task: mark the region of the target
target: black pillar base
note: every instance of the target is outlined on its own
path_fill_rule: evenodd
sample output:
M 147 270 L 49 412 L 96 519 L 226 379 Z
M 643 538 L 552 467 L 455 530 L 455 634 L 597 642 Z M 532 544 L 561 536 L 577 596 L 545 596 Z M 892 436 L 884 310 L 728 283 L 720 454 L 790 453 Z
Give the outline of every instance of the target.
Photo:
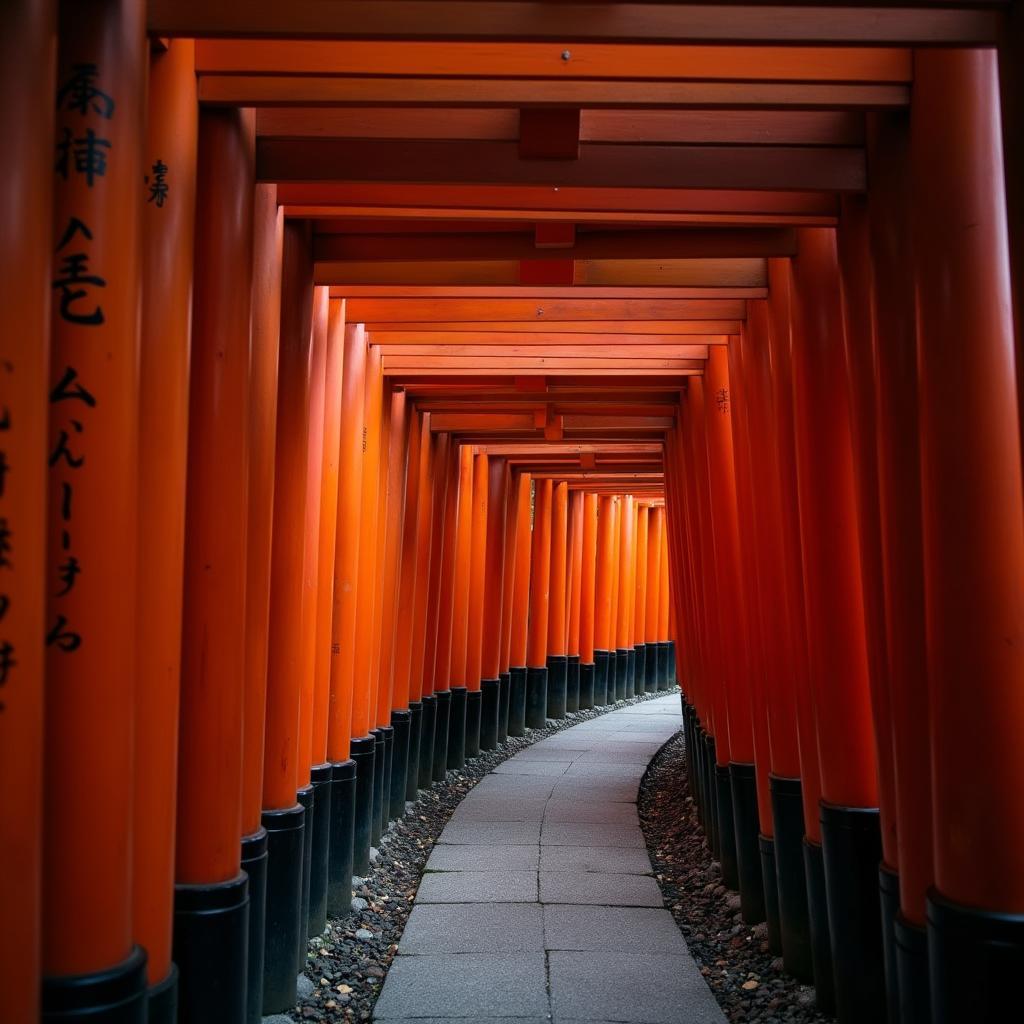
M 670 644 L 667 642 L 657 642 L 657 678 L 658 682 L 657 689 L 663 691 L 670 689 L 671 684 L 669 667 L 670 663 Z
M 350 743 L 350 754 L 356 765 L 355 803 L 353 825 L 353 873 L 359 876 L 364 876 L 369 873 L 370 867 L 369 853 L 371 848 L 374 783 L 376 752 L 376 740 L 372 735 L 352 739 Z
M 634 649 L 636 658 L 636 690 L 638 694 L 640 693 L 653 692 L 648 687 L 647 660 L 647 647 L 646 643 L 636 644 Z
M 405 798 L 408 779 L 408 770 L 411 751 L 410 741 L 412 724 L 412 714 L 410 710 L 393 710 L 391 717 L 393 736 L 393 748 L 388 807 L 388 819 L 392 820 L 402 817 L 405 812 Z
M 469 690 L 467 687 L 466 698 L 465 757 L 469 759 L 479 756 L 481 748 L 480 743 L 480 736 L 482 716 L 482 692 L 478 690 Z
M 462 769 L 465 764 L 466 751 L 467 697 L 467 687 L 454 686 L 450 688 L 451 700 L 450 715 L 448 723 L 448 739 L 446 768 L 454 770 Z
M 755 924 L 765 920 L 765 897 L 759 845 L 759 826 L 755 769 L 754 764 L 742 763 L 730 763 L 729 769 L 736 844 L 737 864 L 742 917 L 747 924 Z
M 548 677 L 548 669 L 544 667 L 527 667 L 526 675 L 525 725 L 532 729 L 543 729 L 546 724 Z
M 136 946 L 125 960 L 107 969 L 89 974 L 43 977 L 41 992 L 41 1021 L 45 1024 L 67 1024 L 78 1021 L 88 1024 L 101 1021 L 106 1024 L 147 1024 L 146 953 L 141 947 Z M 244 1005 L 244 975 L 234 996 L 242 1002 L 242 1007 L 232 1010 L 224 1020 L 241 1022 L 243 1018 L 241 1010 Z M 213 980 L 214 970 L 212 965 L 195 973 L 194 988 Z M 205 942 L 201 920 L 187 922 L 194 926 L 198 941 Z M 242 968 L 244 972 L 244 933 L 242 939 Z M 196 1020 L 212 1021 L 214 1017 L 204 1016 Z M 213 930 L 221 922 L 210 922 Z M 234 963 L 235 949 L 229 953 Z
M 635 648 L 629 648 L 627 654 L 626 698 L 628 699 L 636 696 L 638 692 L 643 692 L 637 690 L 637 677 L 636 654 Z
M 379 845 L 382 834 L 382 816 L 385 772 L 385 743 L 383 731 L 378 728 L 372 728 L 369 733 L 374 742 L 373 785 L 370 819 L 371 832 L 370 837 L 371 848 Z
M 511 674 L 507 671 L 499 674 L 498 717 L 498 726 L 497 739 L 498 743 L 504 742 L 508 736 L 511 693 Z
M 241 869 L 248 875 L 249 912 L 246 1017 L 247 1024 L 260 1024 L 262 1017 L 262 990 L 263 986 L 268 840 L 266 829 L 261 826 L 256 832 L 242 838 L 241 846 Z M 151 995 L 149 1024 L 176 1024 L 176 994 L 174 1012 L 170 1017 L 159 1016 Z
M 832 960 L 829 914 L 823 850 L 820 844 L 809 840 L 805 837 L 802 843 L 807 884 L 807 896 L 816 1004 L 819 1011 L 830 1016 L 836 1016 L 835 985 Z
M 779 898 L 779 911 L 784 965 L 786 971 L 801 981 L 811 983 L 814 977 L 811 945 L 806 873 L 802 844 L 805 830 L 802 799 L 801 779 L 780 777 L 772 775 L 770 779 Z
M 356 805 L 356 762 L 352 758 L 332 764 L 331 831 L 329 849 L 327 906 L 330 916 L 344 916 L 351 912 L 354 833 Z
M 667 641 L 668 659 L 666 685 L 666 689 L 670 689 L 677 684 L 677 669 L 675 641 Z
M 443 781 L 446 776 L 452 701 L 451 690 L 442 690 L 435 693 L 436 702 L 435 709 L 435 726 L 431 778 L 433 782 Z
M 606 705 L 611 705 L 615 703 L 617 699 L 617 694 L 618 656 L 618 651 L 613 649 L 608 652 L 608 663 L 606 697 Z
M 715 765 L 715 780 L 717 799 L 719 846 L 718 852 L 724 885 L 731 890 L 739 891 L 739 877 L 730 775 L 729 766 Z
M 646 651 L 644 675 L 644 686 L 645 692 L 655 692 L 659 689 L 658 670 L 658 649 L 656 641 L 645 644 Z
M 615 656 L 615 700 L 620 701 L 625 700 L 628 695 L 628 651 L 625 649 L 616 649 Z
M 172 962 L 166 977 L 148 988 L 146 997 L 147 1005 L 146 1024 L 178 1024 L 178 966 Z M 257 991 L 254 1010 L 251 995 L 251 982 L 247 991 L 246 1022 L 259 1021 L 261 992 Z
M 394 730 L 392 725 L 380 726 L 384 742 L 384 768 L 381 798 L 380 826 L 382 836 L 390 821 L 390 799 L 393 771 L 394 747 Z
M 422 714 L 420 741 L 420 757 L 416 781 L 416 787 L 412 794 L 411 799 L 416 799 L 419 789 L 427 789 L 432 785 L 437 725 L 438 703 L 436 695 L 425 695 L 421 698 Z
M 175 885 L 172 957 L 179 970 L 178 1012 L 180 1021 L 198 1024 L 213 1024 L 220 1021 L 240 1024 L 246 1019 L 246 990 L 248 959 L 248 877 L 241 872 L 233 880 L 213 885 Z M 94 1019 L 116 1020 L 120 1018 L 99 1015 Z M 293 934 L 292 951 L 296 948 Z
M 547 686 L 546 717 L 550 719 L 564 719 L 566 715 L 566 697 L 568 660 L 566 655 L 549 655 L 547 659 Z
M 764 889 L 766 918 L 768 935 L 767 939 L 770 952 L 777 956 L 782 953 L 782 947 L 778 885 L 774 838 L 759 834 L 759 849 L 762 877 Z
M 820 814 L 837 1015 L 841 1022 L 883 1020 L 887 1011 L 878 886 L 878 867 L 882 857 L 880 815 L 877 808 L 842 807 L 821 801 Z
M 912 924 L 899 912 L 894 923 L 894 941 L 896 966 L 897 1016 L 889 1020 L 901 1024 L 931 1024 L 932 1020 L 929 968 L 929 945 L 928 934 L 925 927 Z M 1005 978 L 993 980 L 995 986 L 1005 985 Z M 994 1019 L 1010 1019 L 1000 1011 Z M 1017 967 L 1018 976 L 1022 961 L 1018 958 Z M 1019 1000 L 1013 1000 L 1014 1005 L 1019 1011 Z M 972 998 L 972 1011 L 978 1000 Z M 947 1016 L 947 1020 L 956 1019 Z
M 304 967 L 309 934 L 308 926 L 309 922 L 310 892 L 313 835 L 315 830 L 315 794 L 311 784 L 297 791 L 296 797 L 299 803 L 305 810 L 303 841 L 299 933 L 297 943 L 297 953 L 300 972 Z
M 927 940 L 931 982 L 931 1007 L 935 1024 L 992 1024 L 1018 1019 L 1020 1011 L 1020 994 L 1015 983 L 1024 971 L 1024 914 L 987 911 L 954 903 L 933 888 L 929 893 L 927 905 Z
M 574 713 L 580 709 L 580 655 L 568 655 L 566 683 L 566 713 Z
M 499 730 L 501 686 L 500 678 L 481 680 L 481 693 L 479 740 L 479 749 L 486 751 L 492 750 L 497 747 L 499 739 Z
M 423 705 L 421 701 L 411 701 L 409 707 L 410 716 L 409 743 L 406 762 L 406 771 L 404 795 L 404 801 L 415 801 L 418 795 L 419 781 L 419 776 L 421 765 L 421 745 L 423 734 Z
M 525 734 L 526 701 L 527 685 L 527 667 L 512 667 L 510 671 L 510 681 L 508 727 L 508 736 L 519 737 Z
M 589 710 L 595 708 L 595 671 L 596 667 L 594 663 L 579 664 L 579 710 Z
M 715 738 L 709 733 L 703 730 L 704 772 L 704 779 L 706 791 L 706 832 L 710 848 L 716 860 L 720 858 L 720 845 L 717 788 L 715 771 L 716 761 Z
M 263 812 L 262 820 L 266 833 L 266 899 L 263 947 L 263 1014 L 280 1014 L 294 1007 L 296 998 L 295 979 L 299 972 L 299 938 L 302 930 L 299 919 L 302 905 L 302 867 L 306 812 L 300 803 L 282 810 Z
M 610 663 L 610 652 L 605 650 L 595 650 L 594 655 L 594 707 L 604 707 L 608 702 L 608 687 Z
M 879 903 L 881 918 L 881 931 L 888 1017 L 890 1024 L 900 1024 L 899 995 L 895 930 L 895 924 L 900 905 L 899 873 L 882 861 L 878 868 Z
M 327 904 L 328 867 L 333 789 L 332 779 L 333 771 L 330 762 L 311 768 L 311 781 L 314 791 L 314 814 L 312 825 L 308 925 L 308 935 L 321 936 L 326 928 Z

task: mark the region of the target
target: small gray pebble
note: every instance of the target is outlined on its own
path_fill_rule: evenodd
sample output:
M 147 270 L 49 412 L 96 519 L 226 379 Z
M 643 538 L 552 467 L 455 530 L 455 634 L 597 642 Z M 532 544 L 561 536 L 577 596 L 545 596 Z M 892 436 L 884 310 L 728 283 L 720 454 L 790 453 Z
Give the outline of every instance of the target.
M 351 904 L 353 912 L 360 912 L 368 908 L 368 902 L 360 896 L 354 896 Z
M 364 928 L 360 928 L 355 933 L 356 938 L 362 941 L 371 941 L 374 937 L 372 932 Z

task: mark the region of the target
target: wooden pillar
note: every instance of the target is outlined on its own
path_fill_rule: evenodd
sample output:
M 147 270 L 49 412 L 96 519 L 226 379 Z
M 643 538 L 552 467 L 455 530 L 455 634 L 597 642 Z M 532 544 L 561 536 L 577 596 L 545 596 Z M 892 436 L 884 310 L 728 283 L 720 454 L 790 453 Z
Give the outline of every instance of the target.
M 915 80 L 911 130 L 911 204 L 915 260 L 922 476 L 923 546 L 932 743 L 935 881 L 927 906 L 932 1012 L 935 1021 L 1007 1019 L 1014 1012 L 1012 995 L 1000 982 L 1004 970 L 1024 965 L 1024 886 L 1019 869 L 1024 850 L 1024 823 L 1019 796 L 1024 780 L 1018 741 L 1024 722 L 1020 683 L 1024 669 L 1019 638 L 1024 620 L 1024 521 L 1009 260 L 995 57 L 990 50 L 915 52 Z M 986 995 L 979 1009 L 979 978 Z
M 650 514 L 650 506 L 645 502 L 637 502 L 636 539 L 636 545 L 633 626 L 633 644 L 636 654 L 636 693 L 647 692 L 646 608 L 647 604 L 647 572 Z
M 504 528 L 502 543 L 501 633 L 499 643 L 499 710 L 498 741 L 503 742 L 508 737 L 508 721 L 511 698 L 511 664 L 512 618 L 515 570 L 516 508 L 517 497 L 515 480 L 509 460 L 503 459 L 502 487 L 505 497 L 502 513 Z
M 0 111 L 0 124 L 8 144 L 8 167 L 0 184 L 0 202 L 6 242 L 0 249 L 1 280 L 7 325 L 0 340 L 0 464 L 19 481 L 15 488 L 6 477 L 0 491 L 0 518 L 4 540 L 0 580 L 0 728 L 0 843 L 7 864 L 0 878 L 0 900 L 6 923 L 0 935 L 0 1019 L 32 1021 L 38 1019 L 42 936 L 44 676 L 44 653 L 38 639 L 49 629 L 46 612 L 47 437 L 52 239 L 54 86 L 56 55 L 56 3 L 51 0 L 16 0 L 0 13 L 0 86 L 9 100 Z
M 467 618 L 467 651 L 465 676 L 467 692 L 466 753 L 468 757 L 478 756 L 480 749 L 482 658 L 483 650 L 485 582 L 487 551 L 488 491 L 489 482 L 488 456 L 482 452 L 473 455 L 473 468 L 469 576 Z M 486 627 L 493 630 L 494 626 L 488 622 Z
M 311 678 L 306 683 L 303 617 L 306 536 L 309 495 L 313 339 L 312 322 L 313 290 L 309 222 L 286 220 L 283 239 L 279 363 L 271 565 L 263 801 L 263 824 L 268 834 L 268 856 L 263 1013 L 278 1013 L 295 1003 L 299 959 L 306 814 L 296 795 L 309 781 L 300 777 L 300 763 L 308 759 L 300 755 L 300 718 L 303 699 L 311 700 Z
M 583 499 L 583 520 L 580 535 L 581 564 L 580 605 L 579 619 L 580 623 L 580 709 L 591 709 L 595 703 L 595 655 L 596 583 L 598 568 L 598 514 L 599 500 L 596 493 L 585 493 Z
M 568 529 L 568 486 L 565 481 L 554 484 L 551 525 L 550 583 L 547 647 L 547 717 L 553 719 L 564 718 L 566 713 L 566 691 L 567 671 L 566 636 L 567 533 Z
M 532 543 L 525 714 L 527 727 L 542 728 L 546 722 L 547 702 L 547 666 L 550 592 L 553 485 L 549 478 L 538 482 L 535 490 Z
M 525 713 L 529 620 L 529 604 L 531 581 L 531 505 L 532 481 L 529 472 L 520 472 L 515 478 L 515 550 L 510 647 L 510 690 L 509 735 L 522 736 L 525 729 Z
M 581 591 L 582 587 L 583 531 L 584 492 L 580 490 L 573 490 L 569 497 L 569 531 L 567 580 L 567 686 L 566 711 L 573 712 L 579 710 L 580 674 Z
M 173 956 L 181 972 L 179 1015 L 187 1019 L 243 1021 L 247 962 L 247 878 L 240 870 L 240 841 L 242 834 L 242 753 L 245 672 L 250 334 L 253 257 L 254 117 L 252 111 L 202 110 L 199 129 L 186 521 L 176 859 L 177 884 Z
M 348 913 L 351 907 L 351 879 L 353 871 L 356 816 L 360 792 L 369 776 L 372 799 L 373 744 L 357 736 L 357 749 L 352 748 L 353 670 L 362 487 L 362 425 L 365 397 L 365 331 L 362 324 L 343 324 L 341 415 L 338 462 L 339 483 L 332 597 L 330 660 L 330 690 L 328 724 L 328 757 L 332 765 L 332 824 L 328 868 L 328 912 L 335 915 Z
M 506 492 L 507 462 L 503 458 L 491 457 L 488 462 L 485 552 L 483 575 L 483 598 L 481 674 L 481 715 L 480 748 L 486 750 L 496 748 L 499 737 L 499 723 L 501 698 L 499 673 L 502 632 L 502 609 L 504 585 L 504 546 L 506 527 Z
M 136 690 L 133 850 L 133 916 L 136 941 L 147 951 L 147 970 L 151 991 L 151 1017 L 164 1020 L 170 1011 L 164 1005 L 177 997 L 171 958 L 173 907 L 175 804 L 177 781 L 182 588 L 191 329 L 191 309 L 198 107 L 193 41 L 180 40 L 151 57 L 145 162 L 151 193 L 144 207 L 142 345 L 140 372 L 139 431 L 139 551 L 145 553 L 145 573 L 137 580 L 136 673 L 143 684 Z M 160 452 L 160 458 L 146 458 L 146 452 Z M 166 194 L 158 187 L 158 178 L 167 185 Z

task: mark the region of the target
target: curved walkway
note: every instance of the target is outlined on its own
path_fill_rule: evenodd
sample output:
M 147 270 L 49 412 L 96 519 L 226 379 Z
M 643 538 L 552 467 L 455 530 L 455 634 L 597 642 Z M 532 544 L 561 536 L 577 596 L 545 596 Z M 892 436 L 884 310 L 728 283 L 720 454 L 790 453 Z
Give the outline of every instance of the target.
M 653 879 L 636 808 L 639 782 L 651 757 L 681 726 L 679 695 L 675 693 L 594 718 L 539 742 L 501 764 L 466 796 L 441 834 L 430 857 L 396 956 L 376 1006 L 375 1019 L 383 1022 L 539 1024 L 581 1022 L 627 1022 L 645 1024 L 721 1024 L 726 1020 L 694 963 Z

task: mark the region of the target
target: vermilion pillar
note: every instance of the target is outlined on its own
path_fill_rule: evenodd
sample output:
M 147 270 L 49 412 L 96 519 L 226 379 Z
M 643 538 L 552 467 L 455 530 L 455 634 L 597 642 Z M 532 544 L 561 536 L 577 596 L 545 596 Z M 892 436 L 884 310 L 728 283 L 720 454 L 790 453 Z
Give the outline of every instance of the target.
M 45 628 L 47 709 L 44 764 L 43 1015 L 69 1003 L 72 1010 L 96 1009 L 93 995 L 83 985 L 69 986 L 69 976 L 113 971 L 112 999 L 130 1004 L 134 1019 L 145 1019 L 145 954 L 134 945 L 131 878 L 135 614 L 139 337 L 143 134 L 146 56 L 143 38 L 143 4 L 107 2 L 65 9 L 61 20 L 57 75 L 56 165 L 53 218 L 52 337 L 49 379 L 48 525 Z M 111 148 L 102 169 L 90 162 L 81 170 L 69 147 L 92 133 Z M 3 530 L 3 562 L 16 564 L 21 539 Z M 93 103 L 78 102 L 74 95 L 87 66 Z M 9 102 L 20 104 L 25 84 L 17 84 Z M 12 469 L 5 487 L 21 487 Z M 23 342 L 43 347 L 41 333 Z M 32 533 L 26 532 L 27 552 L 32 552 Z M 126 210 L 124 196 L 139 197 Z M 3 369 L 5 394 L 12 383 Z M 87 835 L 87 844 L 70 841 Z
M 629 655 L 629 615 L 632 604 L 633 594 L 630 586 L 633 542 L 635 526 L 634 499 L 632 495 L 625 495 L 620 499 L 618 520 L 616 597 L 615 602 L 615 700 L 625 699 L 628 695 Z
M 643 619 L 644 630 L 643 641 L 649 657 L 645 666 L 644 689 L 648 692 L 653 692 L 659 688 L 660 680 L 658 674 L 659 583 L 659 561 L 665 518 L 665 507 L 653 507 L 649 510 L 646 561 L 643 573 L 645 609 Z
M 419 735 L 418 768 L 410 752 L 410 771 L 406 796 L 414 796 L 419 784 L 429 784 L 433 756 L 436 721 L 436 699 L 434 695 L 439 608 L 439 590 L 441 571 L 443 530 L 448 481 L 446 471 L 449 460 L 449 435 L 445 433 L 433 436 L 428 421 L 421 448 L 421 495 L 426 487 L 428 507 L 423 509 L 423 517 L 418 514 L 417 568 L 414 629 L 423 631 L 422 642 L 414 642 L 413 659 L 421 649 L 420 665 L 411 665 L 411 694 L 418 699 L 409 705 L 413 715 L 413 738 Z M 420 721 L 418 729 L 416 704 L 420 705 Z M 430 446 L 425 452 L 422 445 Z
M 849 405 L 842 345 L 843 331 L 835 234 L 833 229 L 803 229 L 799 235 L 799 251 L 793 267 L 793 375 L 798 491 L 812 689 L 820 755 L 822 846 L 806 846 L 812 927 L 825 919 L 815 914 L 822 888 L 826 894 L 837 1012 L 844 1021 L 885 1013 L 876 871 L 881 854 L 861 566 Z M 815 983 L 833 973 L 824 968 L 825 945 L 815 940 Z
M 181 40 L 152 55 L 145 159 L 151 176 L 158 165 L 175 168 L 175 189 L 144 205 L 142 345 L 140 366 L 139 451 L 161 452 L 160 459 L 139 459 L 139 550 L 146 552 L 146 575 L 137 583 L 136 673 L 144 683 L 136 690 L 133 850 L 133 917 L 136 940 L 146 949 L 150 996 L 149 1018 L 155 1022 L 173 1020 L 176 982 L 171 960 L 178 739 L 177 731 L 181 643 L 181 603 L 184 539 L 188 393 L 198 112 L 193 41 Z
M 773 775 L 771 782 L 784 962 L 788 971 L 808 982 L 814 977 L 806 872 L 802 846 L 804 836 L 820 846 L 820 779 L 817 734 L 809 677 L 807 625 L 797 487 L 792 366 L 791 264 L 788 259 L 769 259 L 768 352 L 764 373 L 771 386 L 769 458 L 774 452 L 780 516 L 782 582 L 786 592 L 787 618 L 798 732 L 800 777 Z M 827 1003 L 830 991 L 826 988 L 823 993 Z
M 568 505 L 568 484 L 562 480 L 554 485 L 551 524 L 550 585 L 547 648 L 547 717 L 553 719 L 564 718 L 566 713 L 566 689 L 567 667 L 566 640 L 566 612 Z
M 515 736 L 523 735 L 525 727 L 526 690 L 529 620 L 529 604 L 531 581 L 531 505 L 532 483 L 530 473 L 520 472 L 515 479 L 516 504 L 515 509 L 515 553 L 512 601 L 510 648 L 510 683 L 509 734 Z
M 300 778 L 299 728 L 304 678 L 303 589 L 311 405 L 313 287 L 309 223 L 291 219 L 285 223 L 283 241 L 279 365 L 271 567 L 263 799 L 263 824 L 268 834 L 268 857 L 263 1012 L 277 1014 L 295 1003 L 300 944 L 306 809 L 297 800 Z
M 515 577 L 515 547 L 517 523 L 517 502 L 518 498 L 515 478 L 508 460 L 504 460 L 503 486 L 505 495 L 504 520 L 501 632 L 499 660 L 499 711 L 498 740 L 503 741 L 508 737 L 508 722 L 511 699 L 511 657 L 513 601 Z
M 0 339 L 0 401 L 5 427 L 0 433 L 2 460 L 20 483 L 0 490 L 0 518 L 18 548 L 0 569 L 0 757 L 0 843 L 7 865 L 0 878 L 0 902 L 7 925 L 0 932 L 0 1019 L 33 1021 L 39 1017 L 42 894 L 44 654 L 38 639 L 45 634 L 46 551 L 47 399 L 50 326 L 53 122 L 56 39 L 56 2 L 21 1 L 6 5 L 0 20 L 0 87 L 11 100 L 0 111 L 10 164 L 0 184 L 0 202 L 6 242 L 0 251 L 7 328 Z
M 412 414 L 409 433 L 400 558 L 393 663 L 393 678 L 395 710 L 392 714 L 392 724 L 397 736 L 404 732 L 406 736 L 406 775 L 401 781 L 401 809 L 393 805 L 392 810 L 401 813 L 407 794 L 410 758 L 416 765 L 417 780 L 421 722 L 420 683 L 411 689 L 413 634 L 419 626 L 419 619 L 414 612 L 417 583 L 425 590 L 427 580 L 419 580 L 417 540 L 421 520 L 433 497 L 429 492 L 421 494 L 422 447 L 430 445 L 429 419 L 422 414 Z M 393 765 L 391 798 L 396 799 L 396 779 Z M 412 704 L 417 708 L 415 718 L 411 710 Z M 429 515 L 425 520 L 429 531 Z M 429 534 L 427 540 L 429 559 Z
M 489 481 L 488 456 L 483 453 L 475 453 L 473 459 L 473 489 L 472 493 L 470 569 L 467 617 L 467 660 L 466 673 L 467 697 L 466 752 L 469 757 L 479 756 L 482 692 L 481 692 L 484 621 L 485 579 L 487 552 L 488 490 Z M 496 628 L 490 623 L 486 623 L 489 629 Z
M 473 508 L 474 463 L 472 447 L 464 444 L 458 452 L 459 464 L 457 515 L 455 526 L 454 565 L 451 624 L 451 709 L 449 721 L 447 768 L 460 768 L 464 765 L 466 749 L 466 709 L 468 689 L 467 663 L 468 659 L 470 584 L 472 569 Z
M 362 424 L 365 396 L 365 331 L 361 324 L 345 324 L 342 363 L 342 392 L 339 455 L 339 489 L 333 587 L 330 662 L 330 699 L 328 723 L 328 751 L 337 793 L 340 787 L 348 792 L 351 800 L 332 799 L 332 826 L 328 873 L 328 912 L 334 914 L 348 913 L 350 907 L 357 808 L 367 807 L 366 792 L 372 803 L 373 744 L 361 736 L 352 744 L 352 715 L 354 692 L 353 666 L 362 489 Z M 368 829 L 368 811 L 364 821 Z
M 618 634 L 619 626 L 618 611 L 619 605 L 622 543 L 621 528 L 623 509 L 623 497 L 615 494 L 612 505 L 612 541 L 609 637 L 608 700 L 611 704 L 619 699 L 619 673 Z
M 345 326 L 345 305 L 343 300 L 330 300 L 327 305 L 323 381 L 324 397 L 320 473 L 318 530 L 315 548 L 317 560 L 313 631 L 313 714 L 310 758 L 312 779 L 316 793 L 310 896 L 309 931 L 314 935 L 322 933 L 325 927 L 329 893 L 331 832 L 336 818 L 335 799 L 350 806 L 354 777 L 352 764 L 339 771 L 331 762 L 328 740 L 330 708 L 331 642 L 338 501 L 342 372 Z M 322 316 L 319 306 L 327 297 L 325 288 L 317 297 L 316 313 Z
M 645 502 L 637 502 L 637 533 L 633 625 L 633 644 L 636 655 L 636 692 L 647 692 L 647 667 L 646 628 L 647 584 L 647 572 L 650 508 Z
M 484 592 L 483 599 L 481 678 L 481 715 L 480 748 L 488 751 L 497 746 L 499 734 L 500 692 L 499 668 L 502 627 L 502 603 L 504 587 L 504 556 L 507 464 L 504 459 L 491 457 L 489 461 L 487 487 L 485 563 L 483 573 Z
M 917 304 L 925 603 L 931 702 L 935 875 L 927 909 L 933 1019 L 937 1021 L 1010 1019 L 1017 1000 L 998 980 L 1024 964 L 1024 885 L 1019 868 L 1024 854 L 1024 819 L 1020 800 L 1024 779 L 1019 740 L 1024 719 L 1022 647 L 1018 641 L 1024 621 L 1024 505 L 1022 499 L 1018 410 L 1010 304 L 1009 258 L 994 52 L 982 51 L 916 52 L 911 138 L 911 194 Z M 979 1004 L 979 978 L 987 999 Z
M 934 881 L 931 764 L 923 557 L 921 533 L 921 479 L 916 322 L 909 212 L 909 117 L 903 114 L 871 117 L 869 124 L 868 150 L 872 179 L 869 202 L 872 285 L 876 313 L 872 342 L 878 394 L 877 402 L 879 499 L 894 770 L 893 775 L 897 819 L 895 853 L 886 852 L 880 871 L 890 1017 L 913 1022 L 930 1020 L 925 908 L 927 891 Z
M 244 1021 L 247 960 L 247 877 L 240 869 L 240 841 L 242 834 L 242 755 L 245 665 L 251 288 L 253 263 L 253 206 L 254 120 L 252 111 L 203 110 L 199 128 L 185 544 L 176 859 L 174 959 L 180 970 L 180 1018 L 204 1021 Z
M 314 907 L 317 921 L 325 906 L 326 860 L 330 805 L 330 765 L 323 763 L 323 754 L 314 751 L 314 735 L 322 728 L 315 723 L 317 702 L 316 689 L 316 632 L 319 589 L 319 527 L 321 507 L 326 358 L 329 297 L 327 287 L 313 288 L 311 333 L 312 345 L 306 458 L 301 615 L 301 661 L 299 665 L 301 682 L 298 746 L 298 796 L 306 811 L 305 820 L 300 928 L 299 963 L 303 962 L 309 933 L 310 907 Z
M 543 728 L 546 722 L 548 673 L 547 667 L 550 591 L 553 484 L 549 478 L 536 483 L 534 502 L 530 590 L 525 713 L 525 725 L 531 728 Z
M 376 810 L 382 805 L 384 769 L 382 736 L 373 731 L 375 714 L 371 673 L 375 654 L 379 649 L 375 642 L 374 619 L 375 592 L 379 581 L 378 534 L 382 512 L 380 505 L 380 457 L 383 390 L 379 348 L 366 344 L 365 332 L 361 332 L 364 348 L 364 393 L 359 452 L 361 487 L 358 569 L 356 576 L 352 671 L 353 704 L 352 721 L 353 753 L 357 755 L 357 792 L 354 845 L 354 870 L 361 875 L 369 871 L 369 853 L 377 819 Z M 364 763 L 362 759 L 368 749 L 373 749 L 373 759 Z
M 597 563 L 595 577 L 594 639 L 595 647 L 594 656 L 595 672 L 594 679 L 595 705 L 602 706 L 609 702 L 609 682 L 614 682 L 610 674 L 610 657 L 614 641 L 611 634 L 611 608 L 613 584 L 614 526 L 614 498 L 610 495 L 604 494 L 600 497 L 597 515 Z
M 261 822 L 263 782 L 270 582 L 276 433 L 281 274 L 284 216 L 277 204 L 276 185 L 255 186 L 249 413 L 249 470 L 246 575 L 242 809 L 242 868 L 249 877 L 249 952 L 247 986 L 247 1024 L 257 1024 L 262 1017 L 265 906 L 268 835 Z
M 580 637 L 580 680 L 579 709 L 591 709 L 595 703 L 595 621 L 596 579 L 598 568 L 598 496 L 594 493 L 585 493 L 583 500 L 583 518 L 581 530 Z
M 569 535 L 567 581 L 567 672 L 566 711 L 571 712 L 579 711 L 580 681 L 580 631 L 583 543 L 583 516 L 584 494 L 579 489 L 570 493 L 569 514 Z

